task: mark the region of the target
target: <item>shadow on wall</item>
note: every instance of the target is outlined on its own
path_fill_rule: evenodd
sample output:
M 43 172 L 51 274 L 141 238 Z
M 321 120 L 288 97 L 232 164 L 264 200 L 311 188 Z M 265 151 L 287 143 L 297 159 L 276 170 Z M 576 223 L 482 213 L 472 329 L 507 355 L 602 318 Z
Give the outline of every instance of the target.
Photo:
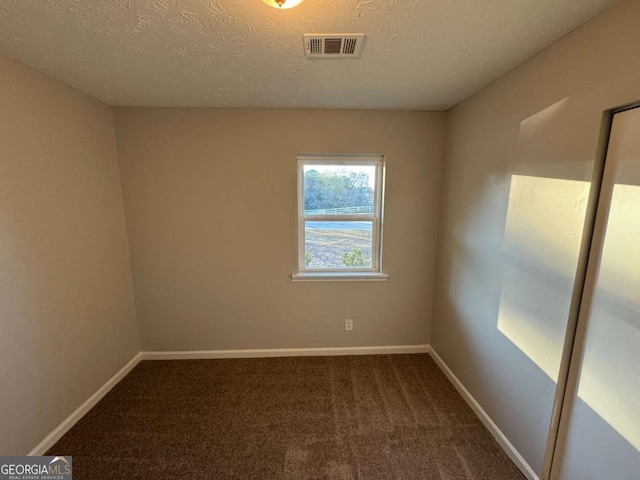
M 635 464 L 640 463 L 638 448 L 630 442 L 610 425 L 609 421 L 591 407 L 586 401 L 579 397 L 575 397 L 569 401 L 567 407 L 571 409 L 572 416 L 577 428 L 571 430 L 564 443 L 574 445 L 578 448 L 564 449 L 562 454 L 556 457 L 558 465 L 554 465 L 554 470 L 564 471 L 566 465 L 571 465 L 571 477 L 566 478 L 586 479 L 597 478 L 623 478 L 631 480 L 638 477 L 616 477 L 616 465 L 630 465 L 629 459 L 635 458 Z M 602 476 L 595 472 L 593 466 L 594 454 L 594 448 L 598 450 L 597 457 L 606 458 L 607 465 L 603 468 L 608 472 Z M 594 432 L 597 432 L 597 438 L 594 442 Z M 561 472 L 559 478 L 564 478 Z
M 575 230 L 576 222 L 563 217 L 569 208 L 580 208 L 581 201 L 566 205 L 567 193 L 574 192 L 576 198 L 588 192 L 589 184 L 570 180 L 514 176 L 510 198 L 519 199 L 510 204 L 505 235 L 505 260 L 497 328 L 556 383 L 569 308 L 567 293 L 573 288 L 573 277 L 565 274 L 571 270 L 575 249 L 570 249 L 572 241 L 579 242 L 580 232 Z M 636 292 L 631 291 L 632 286 L 640 284 L 640 276 L 637 246 L 612 232 L 623 228 L 640 230 L 640 220 L 613 220 L 622 215 L 612 210 L 607 235 L 607 245 L 615 270 L 610 269 L 605 279 L 601 278 L 593 315 L 599 319 L 585 347 L 587 351 L 582 369 L 578 395 L 588 406 L 640 452 L 640 374 L 634 352 L 640 351 L 640 309 Z M 636 186 L 615 185 L 613 205 L 619 204 L 614 197 L 626 197 L 625 205 L 640 205 L 640 188 Z M 533 228 L 546 212 L 545 228 Z M 629 286 L 629 292 L 621 291 L 613 285 Z M 563 236 L 568 242 L 557 242 Z M 546 256 L 535 255 L 544 251 Z
M 632 241 L 640 239 L 640 186 L 617 183 L 614 187 L 608 221 L 604 249 L 602 255 L 603 263 L 598 276 L 598 288 L 591 302 L 589 333 L 584 348 L 585 352 L 581 372 L 578 395 L 598 413 L 640 452 L 640 364 L 640 300 L 637 289 L 640 285 L 640 247 Z
M 528 84 L 531 98 L 521 99 L 518 80 L 503 87 L 499 96 L 492 90 L 456 108 L 449 114 L 447 154 L 443 195 L 432 342 L 434 347 L 535 471 L 540 472 L 571 300 L 597 142 L 601 127 L 601 111 L 630 101 L 629 92 L 637 92 L 638 78 L 619 78 L 576 86 L 563 81 L 551 86 L 552 78 L 539 78 L 539 84 Z M 632 348 L 640 352 L 640 309 L 618 288 L 608 290 L 599 307 L 612 317 L 598 326 L 604 333 L 591 357 L 586 355 L 578 399 L 608 426 L 610 436 L 623 438 L 637 453 L 640 406 L 640 366 L 628 356 Z M 627 284 L 631 271 L 640 272 L 640 260 L 631 261 L 633 244 L 627 244 L 624 259 L 614 275 Z
M 640 158 L 636 150 L 631 157 L 618 151 L 612 159 L 619 163 L 616 167 L 616 184 L 604 191 L 610 200 L 606 229 L 598 271 L 590 301 L 584 310 L 584 329 L 577 335 L 584 340 L 580 352 L 582 359 L 578 380 L 577 392 L 571 412 L 567 437 L 564 443 L 567 458 L 563 459 L 572 475 L 581 474 L 575 470 L 591 467 L 591 472 L 584 472 L 584 478 L 600 478 L 608 473 L 613 465 L 620 469 L 619 478 L 636 478 L 640 467 L 640 371 L 638 367 L 640 356 L 640 300 L 637 295 L 640 284 L 640 250 L 637 245 L 640 233 Z M 614 434 L 615 430 L 626 442 L 622 441 Z M 637 130 L 632 133 L 637 140 Z
M 567 129 L 580 106 L 573 97 L 566 97 L 521 121 L 518 136 L 518 149 L 508 166 L 508 201 L 502 248 L 502 278 L 497 319 L 498 330 L 503 334 L 545 373 L 555 385 L 557 380 L 575 280 L 589 195 L 592 162 L 585 162 L 571 147 L 580 141 L 566 136 L 578 134 L 572 129 Z
M 583 225 L 590 186 L 589 182 L 561 179 L 515 175 L 510 180 L 511 185 L 504 241 L 504 268 L 497 325 L 499 330 L 544 371 L 553 382 L 557 381 L 580 246 Z
M 589 181 L 564 178 L 560 169 L 558 177 L 543 176 L 545 164 L 531 161 L 530 153 L 541 154 L 535 141 L 544 142 L 541 151 L 553 141 L 553 134 L 539 135 L 553 127 L 553 120 L 570 101 L 565 99 L 522 122 L 520 136 L 521 160 L 532 169 L 532 174 L 511 173 L 503 247 L 504 264 L 497 324 L 498 329 L 555 383 L 557 379 L 590 188 Z M 640 349 L 640 303 L 636 290 L 640 282 L 640 250 L 631 239 L 640 239 L 640 186 L 617 183 L 613 190 L 603 254 L 607 269 L 600 272 L 597 291 L 592 301 L 590 333 L 586 344 L 574 414 L 585 418 L 579 424 L 598 426 L 599 438 L 590 440 L 618 447 L 622 453 L 634 449 L 636 456 L 640 451 L 640 371 L 637 360 Z M 554 168 L 563 164 L 553 161 Z M 590 432 L 582 432 L 587 439 Z M 612 450 L 613 457 L 619 454 Z

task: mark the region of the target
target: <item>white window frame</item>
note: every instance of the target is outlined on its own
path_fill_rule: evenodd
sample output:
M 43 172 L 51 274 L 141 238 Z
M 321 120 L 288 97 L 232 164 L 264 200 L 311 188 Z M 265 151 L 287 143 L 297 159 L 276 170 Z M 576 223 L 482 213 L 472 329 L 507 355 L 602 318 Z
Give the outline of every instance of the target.
M 388 275 L 382 273 L 383 222 L 384 216 L 384 196 L 386 165 L 385 155 L 363 154 L 299 154 L 298 160 L 298 272 L 292 275 L 292 281 L 325 281 L 330 280 L 353 281 L 363 280 L 370 281 L 384 281 L 388 279 Z M 375 185 L 374 210 L 372 214 L 350 215 L 304 215 L 304 166 L 319 164 L 353 166 L 376 166 Z M 305 221 L 372 221 L 372 266 L 368 268 L 312 269 L 305 267 Z

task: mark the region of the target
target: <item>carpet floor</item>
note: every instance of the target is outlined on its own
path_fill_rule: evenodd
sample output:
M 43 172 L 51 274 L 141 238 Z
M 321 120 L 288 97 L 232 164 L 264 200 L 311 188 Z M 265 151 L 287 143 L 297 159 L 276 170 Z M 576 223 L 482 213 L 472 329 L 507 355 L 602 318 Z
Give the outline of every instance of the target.
M 63 437 L 49 451 L 46 455 L 73 455 L 74 480 L 129 479 L 171 480 L 176 479 L 409 479 L 488 479 L 495 480 L 524 478 L 427 354 L 401 355 L 158 361 L 142 361 Z

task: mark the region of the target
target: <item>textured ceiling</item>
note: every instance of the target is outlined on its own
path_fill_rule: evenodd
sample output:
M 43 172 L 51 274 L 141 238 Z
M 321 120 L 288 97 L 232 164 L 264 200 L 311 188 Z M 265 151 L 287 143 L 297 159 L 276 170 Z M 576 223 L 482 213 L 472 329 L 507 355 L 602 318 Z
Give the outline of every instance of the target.
M 279 11 L 258 0 L 0 0 L 0 51 L 112 105 L 163 106 L 376 108 L 385 109 L 447 109 L 613 4 L 617 0 L 305 0 L 299 7 Z M 308 59 L 303 56 L 302 33 L 363 33 L 367 34 L 361 59 Z

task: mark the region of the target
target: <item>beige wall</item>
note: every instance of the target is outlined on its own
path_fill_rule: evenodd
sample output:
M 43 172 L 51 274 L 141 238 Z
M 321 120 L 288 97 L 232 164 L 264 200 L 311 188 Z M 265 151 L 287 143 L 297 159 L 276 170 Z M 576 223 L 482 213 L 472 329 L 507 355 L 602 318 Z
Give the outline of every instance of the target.
M 447 113 L 447 139 L 432 338 L 434 348 L 538 474 L 541 468 L 555 385 L 583 227 L 593 163 L 596 156 L 603 110 L 640 100 L 640 66 L 635 60 L 640 52 L 640 2 L 629 1 L 617 6 L 581 27 Z
M 116 154 L 112 112 L 109 107 L 66 86 L 5 57 L 0 57 L 0 317 L 2 321 L 0 339 L 0 411 L 2 415 L 0 434 L 0 455 L 26 454 L 139 351 Z
M 293 110 L 249 110 L 117 108 L 115 118 L 137 309 L 143 350 L 184 350 L 425 344 L 429 338 L 444 119 L 444 114 L 413 112 Z M 389 282 L 330 282 L 292 283 L 290 276 L 296 269 L 297 202 L 296 183 L 297 153 L 382 153 L 387 155 L 387 182 L 384 245 L 384 271 L 390 275 Z M 355 331 L 345 333 L 343 319 L 354 318 Z

